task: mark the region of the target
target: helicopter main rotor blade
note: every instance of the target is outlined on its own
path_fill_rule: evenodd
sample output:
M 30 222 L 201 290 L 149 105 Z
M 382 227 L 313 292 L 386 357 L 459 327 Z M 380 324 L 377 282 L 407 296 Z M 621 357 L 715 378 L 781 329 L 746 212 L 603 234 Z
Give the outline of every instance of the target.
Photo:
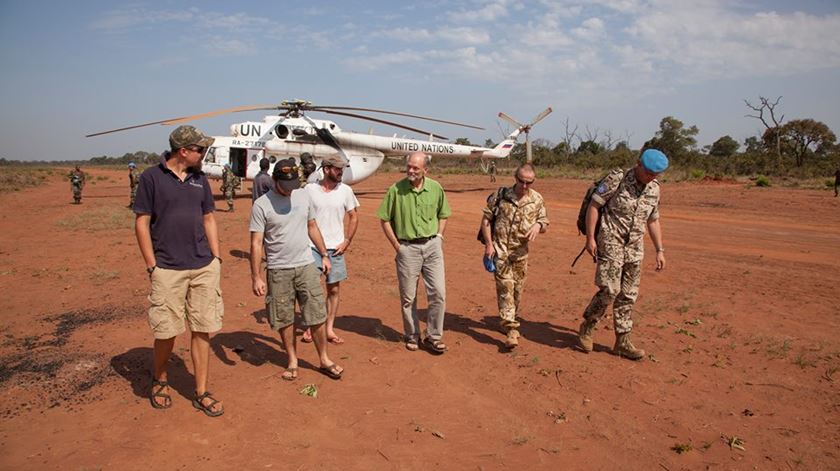
M 543 119 L 549 114 L 553 111 L 551 107 L 548 107 L 531 121 L 530 126 L 532 126 Z
M 356 114 L 324 109 L 312 110 L 326 113 L 352 117 L 367 120 L 400 128 L 427 135 L 430 135 L 439 139 L 448 140 L 448 138 L 443 136 L 419 129 L 396 123 L 389 121 L 367 116 Z
M 95 133 L 84 136 L 87 137 L 92 137 L 117 132 L 149 126 L 158 124 L 167 125 L 176 124 L 223 114 L 236 112 L 258 110 L 263 109 L 267 110 L 272 109 L 284 109 L 284 106 L 270 105 L 257 105 L 255 106 L 244 106 L 215 111 L 189 116 L 173 118 L 157 121 L 135 125 Z
M 326 109 L 373 112 L 408 117 L 420 119 L 454 125 L 480 130 L 485 130 L 484 128 L 477 126 L 440 119 L 405 113 L 368 108 L 335 106 L 313 106 L 307 108 L 313 111 L 326 111 Z
M 262 110 L 280 110 L 287 109 L 287 107 L 280 105 L 256 105 L 254 106 L 245 106 L 213 111 L 205 113 L 164 121 L 163 124 L 178 124 L 199 119 L 202 119 L 229 113 Z
M 517 128 L 519 128 L 523 127 L 523 125 L 511 117 L 506 114 L 502 112 L 501 112 L 497 115 L 501 118 L 507 121 L 512 124 Z
M 163 121 L 158 121 L 136 125 L 119 128 L 100 132 L 89 134 L 84 137 L 93 137 L 101 135 L 123 131 L 133 129 L 149 126 L 157 124 L 164 124 L 170 120 L 161 120 Z

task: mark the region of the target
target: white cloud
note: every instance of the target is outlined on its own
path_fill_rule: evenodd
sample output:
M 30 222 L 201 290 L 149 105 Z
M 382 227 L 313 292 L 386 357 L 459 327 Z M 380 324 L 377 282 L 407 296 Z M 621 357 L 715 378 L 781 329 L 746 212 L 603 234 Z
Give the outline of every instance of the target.
M 591 41 L 601 37 L 604 33 L 604 23 L 600 18 L 595 17 L 584 20 L 580 27 L 572 29 L 572 33 L 580 39 Z
M 123 8 L 109 11 L 100 18 L 92 22 L 90 26 L 95 30 L 111 32 L 119 32 L 125 30 L 152 25 L 176 22 L 183 23 L 191 21 L 195 18 L 195 10 L 178 11 L 158 10 L 148 10 L 141 8 Z
M 415 43 L 416 42 L 425 42 L 444 41 L 455 44 L 468 45 L 473 45 L 486 44 L 490 42 L 490 35 L 485 30 L 471 27 L 445 27 L 432 31 L 422 28 L 416 28 L 401 27 L 393 29 L 380 31 L 373 34 L 375 36 L 381 36 L 396 40 Z
M 493 22 L 508 15 L 508 11 L 507 6 L 509 2 L 506 0 L 493 0 L 484 2 L 484 5 L 479 8 L 472 10 L 460 10 L 449 13 L 449 18 L 456 22 L 462 23 L 471 22 Z
M 202 41 L 202 48 L 212 55 L 221 56 L 251 56 L 257 54 L 257 48 L 255 44 L 238 39 L 233 39 L 226 37 L 216 37 L 212 37 L 206 40 Z

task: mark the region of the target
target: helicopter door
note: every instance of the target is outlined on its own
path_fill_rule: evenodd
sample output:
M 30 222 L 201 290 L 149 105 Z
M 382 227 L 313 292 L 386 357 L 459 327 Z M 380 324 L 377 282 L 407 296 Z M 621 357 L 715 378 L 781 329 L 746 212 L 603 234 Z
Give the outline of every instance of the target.
M 231 169 L 235 175 L 244 178 L 247 166 L 247 150 L 242 148 L 231 148 L 229 154 Z

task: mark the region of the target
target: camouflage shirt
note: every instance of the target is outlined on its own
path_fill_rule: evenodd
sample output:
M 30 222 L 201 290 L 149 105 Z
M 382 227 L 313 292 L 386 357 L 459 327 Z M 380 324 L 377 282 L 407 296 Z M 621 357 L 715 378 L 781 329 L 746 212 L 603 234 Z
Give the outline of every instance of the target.
M 493 228 L 493 243 L 497 258 L 504 260 L 511 258 L 519 259 L 526 258 L 528 253 L 528 245 L 527 232 L 535 224 L 539 222 L 543 227 L 547 227 L 549 223 L 543 198 L 538 192 L 529 189 L 527 193 L 521 200 L 517 200 L 513 187 L 506 187 L 501 190 L 501 200 Z M 498 192 L 490 195 L 482 214 L 492 221 L 494 209 Z
M 599 256 L 612 260 L 627 262 L 637 262 L 643 258 L 644 240 L 648 221 L 656 221 L 659 217 L 660 186 L 656 179 L 644 186 L 637 182 L 635 172 L 631 170 L 614 169 L 605 178 L 593 194 L 592 200 L 604 206 L 598 238 Z
M 129 170 L 129 177 L 130 187 L 134 188 L 135 187 L 139 184 L 140 173 L 138 172 L 136 168 L 133 168 Z
M 222 183 L 221 187 L 222 191 L 234 190 L 240 186 L 239 179 L 233 172 L 231 169 L 225 168 L 223 171 L 222 179 Z
M 84 172 L 80 170 L 73 170 L 68 174 L 68 178 L 73 186 L 83 187 L 85 183 L 86 176 Z

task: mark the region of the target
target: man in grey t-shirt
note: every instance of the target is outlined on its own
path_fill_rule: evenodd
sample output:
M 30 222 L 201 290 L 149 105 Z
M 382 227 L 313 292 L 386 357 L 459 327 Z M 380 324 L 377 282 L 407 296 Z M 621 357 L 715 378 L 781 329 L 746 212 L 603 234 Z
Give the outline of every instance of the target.
M 325 323 L 326 315 L 323 290 L 320 283 L 320 274 L 313 261 L 309 244 L 310 239 L 322 257 L 322 265 L 325 273 L 329 273 L 330 263 L 322 235 L 315 221 L 315 212 L 309 194 L 300 188 L 298 169 L 293 158 L 277 161 L 272 176 L 274 186 L 272 190 L 256 200 L 252 208 L 250 224 L 251 240 L 250 263 L 253 293 L 258 296 L 265 296 L 268 318 L 272 329 L 279 331 L 288 355 L 288 368 L 281 376 L 284 380 L 293 381 L 298 378 L 298 361 L 294 328 L 294 311 L 295 299 L 300 304 L 304 327 L 309 327 L 319 356 L 320 365 L 319 370 L 332 379 L 340 379 L 344 370 L 328 358 Z M 266 280 L 262 279 L 261 264 L 264 249 L 265 247 L 267 265 Z

